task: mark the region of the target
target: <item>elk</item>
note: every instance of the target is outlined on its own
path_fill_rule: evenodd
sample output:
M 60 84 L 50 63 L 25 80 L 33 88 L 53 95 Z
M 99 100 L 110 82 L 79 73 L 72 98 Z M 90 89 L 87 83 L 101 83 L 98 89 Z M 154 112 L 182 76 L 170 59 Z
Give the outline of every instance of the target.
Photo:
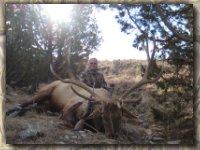
M 108 91 L 102 88 L 97 89 L 93 89 L 85 84 L 73 78 L 67 79 L 62 79 L 53 69 L 52 65 L 50 65 L 50 69 L 52 73 L 58 80 L 54 81 L 38 90 L 38 91 L 32 99 L 20 105 L 20 109 L 28 106 L 29 105 L 42 102 L 48 99 L 51 104 L 60 112 L 60 118 L 66 122 L 72 127 L 76 130 L 82 129 L 85 122 L 89 122 L 99 131 L 104 131 L 107 136 L 112 138 L 117 136 L 120 130 L 121 126 L 122 117 L 135 118 L 137 117 L 131 113 L 128 109 L 126 109 L 124 104 L 127 102 L 126 98 L 131 92 L 145 84 L 150 83 L 154 83 L 161 77 L 161 72 L 157 77 L 153 79 L 149 79 L 148 76 L 149 75 L 151 62 L 154 59 L 151 59 L 148 65 L 144 75 L 142 79 L 127 90 L 119 97 L 115 95 L 111 97 Z M 10 109 L 6 114 L 8 116 L 17 109 Z
M 35 103 L 39 103 L 47 99 L 54 107 L 60 111 L 60 118 L 66 121 L 71 126 L 76 130 L 82 129 L 85 121 L 90 121 L 96 130 L 101 131 L 105 131 L 105 134 L 109 137 L 115 137 L 120 129 L 121 125 L 122 116 L 130 118 L 136 118 L 133 114 L 124 107 L 124 103 L 126 103 L 125 99 L 132 91 L 141 86 L 145 84 L 154 82 L 159 79 L 160 76 L 152 80 L 148 79 L 145 73 L 144 78 L 134 85 L 129 89 L 119 98 L 115 96 L 110 97 L 110 94 L 105 89 L 101 88 L 93 90 L 85 84 L 75 80 L 71 79 L 63 79 L 58 76 L 54 71 L 51 66 L 51 70 L 55 77 L 57 77 L 59 80 L 53 82 L 41 88 L 32 99 L 20 105 L 21 108 Z M 13 111 L 11 110 L 6 113 L 7 116 Z

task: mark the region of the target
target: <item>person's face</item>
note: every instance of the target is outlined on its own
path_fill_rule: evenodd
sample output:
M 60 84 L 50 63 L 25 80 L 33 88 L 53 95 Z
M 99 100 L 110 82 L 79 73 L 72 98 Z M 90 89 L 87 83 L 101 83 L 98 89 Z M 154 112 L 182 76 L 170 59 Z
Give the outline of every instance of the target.
M 96 59 L 92 59 L 90 60 L 88 66 L 89 64 L 89 69 L 92 70 L 98 69 L 97 68 L 97 64 L 98 66 L 97 61 Z

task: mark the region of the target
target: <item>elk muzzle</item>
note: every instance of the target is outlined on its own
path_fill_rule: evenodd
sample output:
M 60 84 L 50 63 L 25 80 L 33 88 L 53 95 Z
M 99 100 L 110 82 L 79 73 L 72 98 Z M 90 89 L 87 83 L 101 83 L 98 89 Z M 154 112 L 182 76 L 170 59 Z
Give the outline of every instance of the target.
M 105 104 L 102 111 L 102 118 L 103 124 L 105 131 L 106 136 L 110 137 L 108 138 L 113 138 L 117 136 L 119 132 L 121 127 L 121 123 L 122 115 L 121 109 L 117 108 L 119 107 L 113 103 L 107 103 L 109 104 Z

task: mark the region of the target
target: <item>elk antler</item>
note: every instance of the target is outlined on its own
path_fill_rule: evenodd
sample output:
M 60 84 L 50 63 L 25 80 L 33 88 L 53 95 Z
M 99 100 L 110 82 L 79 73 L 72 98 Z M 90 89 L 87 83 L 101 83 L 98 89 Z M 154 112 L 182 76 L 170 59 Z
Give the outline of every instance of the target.
M 77 95 L 80 97 L 81 97 L 87 100 L 94 101 L 98 101 L 94 98 L 88 97 L 77 92 L 73 87 L 72 85 L 71 87 L 72 91 Z
M 162 74 L 162 69 L 161 71 L 156 78 L 152 79 L 148 79 L 148 77 L 150 73 L 150 69 L 153 62 L 154 56 L 157 48 L 155 44 L 155 39 L 153 39 L 153 42 L 154 46 L 153 51 L 151 55 L 151 59 L 149 61 L 148 65 L 146 69 L 143 77 L 139 82 L 134 85 L 124 93 L 122 95 L 119 100 L 120 100 L 122 103 L 124 99 L 134 90 L 140 87 L 145 84 L 149 83 L 153 83 L 157 81 L 161 76 Z
M 70 39 L 67 44 L 67 40 L 65 38 L 64 45 L 64 51 L 66 59 L 68 71 L 68 74 L 70 78 L 71 79 L 75 80 L 75 78 L 72 72 L 71 67 L 71 62 L 70 58 L 71 50 L 71 45 L 73 41 L 74 40 Z M 67 45 L 68 43 L 68 47 Z
M 123 107 L 122 106 L 123 114 L 123 115 L 129 118 L 137 118 L 137 116 L 133 115 L 129 110 Z
M 99 98 L 99 96 L 94 92 L 86 85 L 83 83 L 76 81 L 73 79 L 64 79 L 59 76 L 54 70 L 52 66 L 52 64 L 50 64 L 50 69 L 52 73 L 56 78 L 65 83 L 70 83 L 82 88 L 88 92 L 93 96 L 97 98 Z

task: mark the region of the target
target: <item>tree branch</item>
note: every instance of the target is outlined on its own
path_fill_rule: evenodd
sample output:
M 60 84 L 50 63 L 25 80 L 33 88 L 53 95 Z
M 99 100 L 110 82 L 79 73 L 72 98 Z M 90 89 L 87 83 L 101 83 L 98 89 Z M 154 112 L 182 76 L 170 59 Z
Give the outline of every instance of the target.
M 177 31 L 176 30 L 169 22 L 167 19 L 167 15 L 166 17 L 163 13 L 163 11 L 159 4 L 156 4 L 156 9 L 162 20 L 168 28 L 170 30 L 174 33 L 174 35 L 182 40 L 186 41 L 187 42 L 193 42 L 193 38 L 189 38 L 184 36 Z

